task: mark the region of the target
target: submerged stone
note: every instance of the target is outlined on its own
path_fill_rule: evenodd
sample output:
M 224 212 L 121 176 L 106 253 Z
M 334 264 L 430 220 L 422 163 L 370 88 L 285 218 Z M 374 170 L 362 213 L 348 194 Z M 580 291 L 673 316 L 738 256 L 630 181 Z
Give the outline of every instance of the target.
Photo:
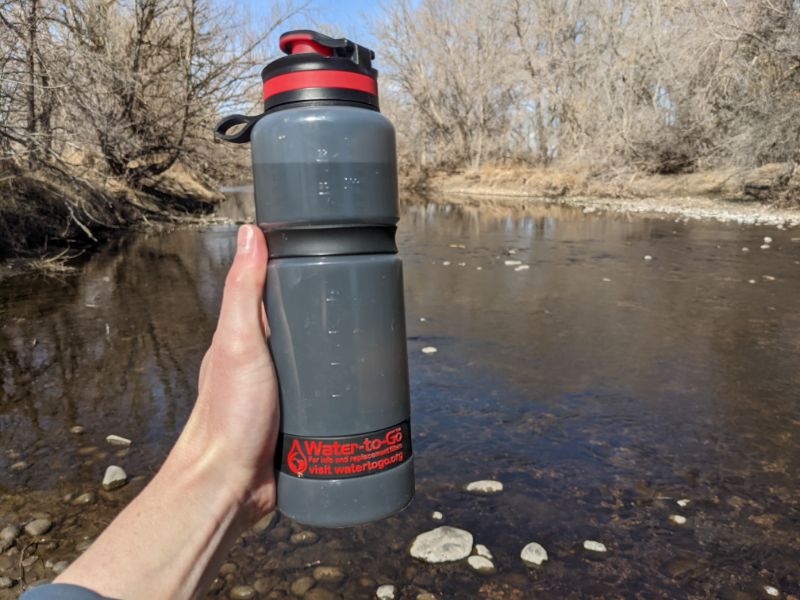
M 414 558 L 430 563 L 441 563 L 462 560 L 470 555 L 473 543 L 473 535 L 467 531 L 449 526 L 442 526 L 418 535 L 413 542 L 410 549 L 410 555 Z
M 532 542 L 524 546 L 520 554 L 522 561 L 529 566 L 539 566 L 549 558 L 547 553 L 543 546 L 536 542 Z
M 493 480 L 481 480 L 468 483 L 465 489 L 469 492 L 480 494 L 495 494 L 503 491 L 503 485 L 501 482 Z

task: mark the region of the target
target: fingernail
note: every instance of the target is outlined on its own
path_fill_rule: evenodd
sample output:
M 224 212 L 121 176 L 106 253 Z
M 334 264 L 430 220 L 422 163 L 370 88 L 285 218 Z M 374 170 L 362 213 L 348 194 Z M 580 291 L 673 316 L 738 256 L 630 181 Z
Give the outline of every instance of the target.
M 253 228 L 248 226 L 242 226 L 239 230 L 237 239 L 238 251 L 242 253 L 249 253 L 253 248 L 254 237 Z

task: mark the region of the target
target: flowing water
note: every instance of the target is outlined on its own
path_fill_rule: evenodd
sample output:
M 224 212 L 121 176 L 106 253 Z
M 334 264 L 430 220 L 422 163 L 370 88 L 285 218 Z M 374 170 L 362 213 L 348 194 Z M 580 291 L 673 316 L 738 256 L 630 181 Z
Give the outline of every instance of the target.
M 800 593 L 800 232 L 710 223 L 591 214 L 564 207 L 532 206 L 514 213 L 414 202 L 406 204 L 398 236 L 404 266 L 418 497 L 405 512 L 377 524 L 343 530 L 316 530 L 317 543 L 296 548 L 287 538 L 303 528 L 280 517 L 240 538 L 211 593 L 227 598 L 235 585 L 256 586 L 259 597 L 289 598 L 289 584 L 321 564 L 341 567 L 344 581 L 317 585 L 342 598 L 373 598 L 378 584 L 392 583 L 403 600 L 428 591 L 440 599 L 615 598 L 763 598 L 771 585 L 785 598 Z M 25 533 L 0 559 L 0 574 L 19 582 L 0 597 L 16 597 L 24 584 L 54 576 L 46 564 L 74 558 L 152 476 L 183 425 L 194 400 L 198 367 L 214 329 L 223 279 L 235 248 L 235 226 L 220 225 L 123 238 L 85 260 L 77 274 L 54 278 L 24 275 L 0 283 L 0 524 L 23 524 L 42 511 L 54 520 L 50 542 L 26 549 Z M 427 565 L 409 557 L 408 546 L 416 535 L 441 524 L 465 528 L 493 552 L 497 573 L 482 576 L 465 563 Z M 121 464 L 133 479 L 125 488 L 107 493 L 98 486 L 107 464 Z M 532 540 L 546 547 L 550 559 L 540 568 L 526 568 L 518 554 Z M 475 496 L 462 489 L 475 479 L 498 479 L 505 490 L 494 496 Z M 104 437 L 112 432 L 134 440 L 129 451 L 107 446 Z M 247 195 L 232 192 L 231 215 L 250 205 Z M 584 539 L 603 542 L 606 554 L 583 550 Z M 760 249 L 765 235 L 775 238 L 769 249 Z M 445 514 L 442 522 L 431 520 L 433 510 Z M 669 520 L 673 514 L 687 518 L 683 525 Z

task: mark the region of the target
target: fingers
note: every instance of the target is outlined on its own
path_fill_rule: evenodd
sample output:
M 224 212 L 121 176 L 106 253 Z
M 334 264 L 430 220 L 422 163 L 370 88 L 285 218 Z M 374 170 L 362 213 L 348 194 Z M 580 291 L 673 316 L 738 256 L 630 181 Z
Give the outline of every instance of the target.
M 252 350 L 254 344 L 264 345 L 263 298 L 268 254 L 264 236 L 260 229 L 253 225 L 244 225 L 239 230 L 237 240 L 237 251 L 226 279 L 219 321 L 214 340 L 215 344 L 221 343 L 225 349 L 234 352 Z

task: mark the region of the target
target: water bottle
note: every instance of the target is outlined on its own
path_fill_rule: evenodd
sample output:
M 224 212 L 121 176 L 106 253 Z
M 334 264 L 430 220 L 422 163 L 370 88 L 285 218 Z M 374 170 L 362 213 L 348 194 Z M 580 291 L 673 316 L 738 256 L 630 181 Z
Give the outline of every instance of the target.
M 379 111 L 376 70 L 371 67 L 374 52 L 347 39 L 335 39 L 310 30 L 286 32 L 279 40 L 284 55 L 263 68 L 264 113 L 254 117 L 236 115 L 223 119 L 214 130 L 217 138 L 236 143 L 251 142 L 257 221 L 266 236 L 270 253 L 265 304 L 271 330 L 270 347 L 280 383 L 281 425 L 276 458 L 278 509 L 304 525 L 339 527 L 372 522 L 400 511 L 413 499 L 414 485 L 402 270 L 394 238 L 399 217 L 394 126 Z

